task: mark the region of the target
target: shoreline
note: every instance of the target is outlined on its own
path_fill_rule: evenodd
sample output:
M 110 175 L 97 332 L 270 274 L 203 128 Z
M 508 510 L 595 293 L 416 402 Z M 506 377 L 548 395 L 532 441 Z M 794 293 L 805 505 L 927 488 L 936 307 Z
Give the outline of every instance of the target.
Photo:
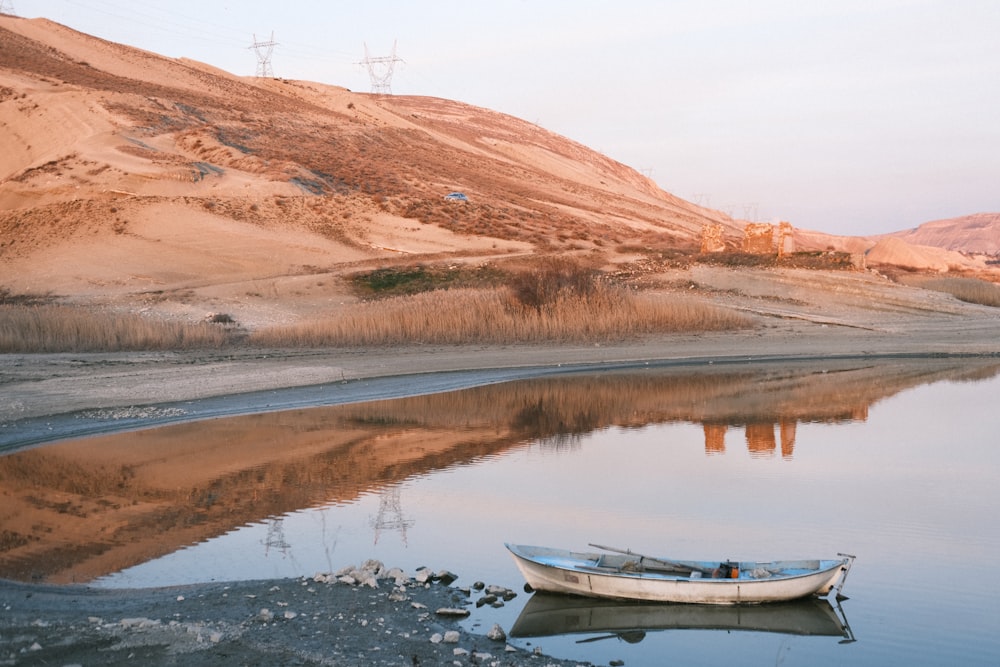
M 407 348 L 352 350 L 233 350 L 222 352 L 0 355 L 0 453 L 92 433 L 147 428 L 174 420 L 206 419 L 230 414 L 372 400 L 438 392 L 541 375 L 656 365 L 686 369 L 699 366 L 808 364 L 850 360 L 990 359 L 1000 357 L 1000 318 L 958 319 L 936 317 L 900 332 L 824 325 L 782 318 L 762 330 L 726 334 L 682 335 L 609 345 L 550 345 L 487 347 L 414 346 Z M 357 588 L 286 580 L 221 582 L 152 589 L 106 589 L 0 581 L 0 636 L 0 664 L 133 664 L 136 657 L 150 664 L 221 665 L 259 663 L 363 665 L 459 664 L 542 665 L 534 653 L 485 638 L 486 627 L 467 632 L 454 620 L 431 616 L 418 621 L 411 600 L 432 608 L 471 604 L 459 589 L 440 585 L 407 587 L 407 601 L 391 601 L 388 587 L 359 593 Z M 262 608 L 283 613 L 282 601 L 297 616 L 265 624 L 260 618 Z M 457 644 L 431 643 L 429 633 L 459 629 Z M 310 615 L 297 611 L 283 594 L 307 595 Z M 581 663 L 545 658 L 544 664 L 561 666 Z
M 538 665 L 541 654 L 507 644 L 505 635 L 490 637 L 490 627 L 474 633 L 461 628 L 462 611 L 474 604 L 468 587 L 456 587 L 411 576 L 405 579 L 380 578 L 376 588 L 360 583 L 354 585 L 320 577 L 207 583 L 147 589 L 105 589 L 81 585 L 57 586 L 0 580 L 0 665 L 68 664 L 100 665 L 139 664 L 220 667 L 228 665 L 267 664 L 389 666 L 456 664 L 505 666 Z M 545 657 L 542 664 L 563 667 L 582 663 Z

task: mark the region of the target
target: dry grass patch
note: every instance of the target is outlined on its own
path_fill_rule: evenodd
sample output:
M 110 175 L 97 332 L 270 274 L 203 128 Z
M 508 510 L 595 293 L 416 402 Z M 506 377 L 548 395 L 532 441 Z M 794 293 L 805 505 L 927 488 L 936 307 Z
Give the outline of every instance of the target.
M 523 303 L 511 288 L 443 290 L 361 304 L 351 312 L 341 317 L 260 331 L 250 337 L 251 344 L 281 347 L 302 346 L 311 347 L 421 343 L 442 344 L 595 341 L 621 340 L 652 333 L 726 330 L 752 327 L 752 321 L 746 316 L 692 300 L 667 300 L 661 297 L 608 286 L 598 286 L 584 294 L 565 292 L 541 306 Z
M 0 353 L 21 353 L 192 349 L 221 347 L 230 341 L 231 333 L 217 324 L 204 323 L 194 324 L 158 321 L 131 314 L 95 313 L 85 309 L 54 305 L 0 305 Z
M 1000 307 L 1000 286 L 990 282 L 974 278 L 957 278 L 946 277 L 942 278 L 929 278 L 915 283 L 922 288 L 947 293 L 964 302 L 994 307 Z

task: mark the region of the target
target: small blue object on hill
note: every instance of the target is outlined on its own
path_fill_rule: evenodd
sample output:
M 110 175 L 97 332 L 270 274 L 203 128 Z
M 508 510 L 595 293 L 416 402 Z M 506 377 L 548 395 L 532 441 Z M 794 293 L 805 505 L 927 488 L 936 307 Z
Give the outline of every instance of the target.
M 458 192 L 452 192 L 444 196 L 445 200 L 451 201 L 468 202 L 468 197 L 464 193 Z

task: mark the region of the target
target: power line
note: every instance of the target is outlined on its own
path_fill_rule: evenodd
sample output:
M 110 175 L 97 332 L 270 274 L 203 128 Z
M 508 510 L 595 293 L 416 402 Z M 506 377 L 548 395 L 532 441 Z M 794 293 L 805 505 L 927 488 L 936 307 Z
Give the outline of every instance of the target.
M 14 8 L 12 0 L 0 0 L 0 14 L 4 14 L 12 16 L 17 16 L 16 12 Z

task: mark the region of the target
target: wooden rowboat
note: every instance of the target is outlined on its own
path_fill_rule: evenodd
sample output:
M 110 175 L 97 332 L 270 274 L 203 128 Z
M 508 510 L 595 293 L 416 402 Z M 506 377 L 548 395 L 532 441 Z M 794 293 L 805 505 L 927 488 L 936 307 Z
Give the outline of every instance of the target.
M 646 556 L 629 551 L 594 545 L 590 546 L 616 553 L 590 553 L 535 546 L 505 544 L 529 585 L 533 590 L 614 599 L 706 604 L 750 604 L 794 600 L 815 595 L 824 596 L 836 587 L 838 599 L 855 556 L 840 554 L 838 559 L 822 560 L 791 560 L 764 562 L 748 561 L 685 561 Z

